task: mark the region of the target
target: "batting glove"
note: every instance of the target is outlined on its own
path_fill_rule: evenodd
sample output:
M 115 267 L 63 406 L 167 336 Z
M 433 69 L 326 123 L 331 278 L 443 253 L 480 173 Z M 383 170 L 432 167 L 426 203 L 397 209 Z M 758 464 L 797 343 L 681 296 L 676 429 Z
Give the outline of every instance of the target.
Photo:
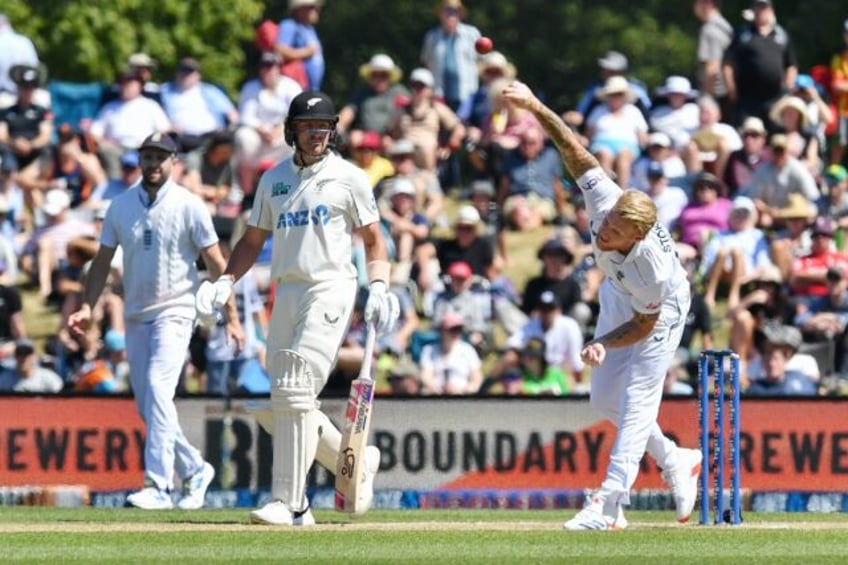
M 394 327 L 399 318 L 400 310 L 399 302 L 396 296 L 392 293 L 388 292 L 386 285 L 383 281 L 374 281 L 369 287 L 369 293 L 363 314 L 366 323 L 374 323 L 376 331 L 378 336 L 383 336 L 390 332 Z
M 198 315 L 202 317 L 206 317 L 214 315 L 216 311 L 224 306 L 229 299 L 234 283 L 232 276 L 228 275 L 222 275 L 213 283 L 207 280 L 203 282 L 197 290 L 195 304 Z

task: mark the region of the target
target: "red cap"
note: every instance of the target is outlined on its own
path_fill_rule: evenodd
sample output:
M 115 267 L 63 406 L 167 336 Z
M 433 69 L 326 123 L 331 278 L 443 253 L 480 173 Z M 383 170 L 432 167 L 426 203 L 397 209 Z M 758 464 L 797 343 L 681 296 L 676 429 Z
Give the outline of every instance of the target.
M 458 261 L 451 264 L 448 269 L 447 273 L 451 278 L 460 279 L 466 279 L 472 277 L 472 270 L 470 266 L 467 262 L 462 261 Z

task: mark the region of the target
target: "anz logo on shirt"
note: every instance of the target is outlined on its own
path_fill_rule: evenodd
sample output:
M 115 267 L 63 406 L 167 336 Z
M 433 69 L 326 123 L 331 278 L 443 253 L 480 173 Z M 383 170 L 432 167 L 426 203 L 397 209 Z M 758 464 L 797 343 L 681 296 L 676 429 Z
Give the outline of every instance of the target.
M 330 219 L 330 214 L 329 209 L 326 205 L 320 204 L 311 209 L 304 209 L 293 211 L 282 212 L 278 217 L 277 228 L 295 228 L 304 227 L 310 225 L 326 225 Z

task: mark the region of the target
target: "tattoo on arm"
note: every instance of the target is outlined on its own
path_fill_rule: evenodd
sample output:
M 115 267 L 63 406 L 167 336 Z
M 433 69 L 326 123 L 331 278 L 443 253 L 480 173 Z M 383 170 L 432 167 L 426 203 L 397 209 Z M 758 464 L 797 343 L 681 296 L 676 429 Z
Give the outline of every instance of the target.
M 633 318 L 624 323 L 605 334 L 595 339 L 590 342 L 600 343 L 609 348 L 625 347 L 634 344 L 648 336 L 653 329 L 660 314 L 647 314 L 635 312 Z
M 538 101 L 532 106 L 531 110 L 553 141 L 562 157 L 566 167 L 574 179 L 580 178 L 587 171 L 600 165 L 597 159 L 582 145 L 577 137 L 554 111 Z

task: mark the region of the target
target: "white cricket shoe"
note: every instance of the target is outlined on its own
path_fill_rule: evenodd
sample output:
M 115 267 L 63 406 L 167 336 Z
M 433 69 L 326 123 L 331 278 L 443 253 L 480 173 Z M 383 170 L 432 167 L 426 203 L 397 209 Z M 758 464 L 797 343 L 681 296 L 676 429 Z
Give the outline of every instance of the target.
M 126 502 L 134 507 L 146 510 L 164 510 L 173 508 L 173 502 L 169 491 L 159 489 L 153 486 L 147 486 L 140 490 L 127 496 Z
M 281 500 L 275 500 L 268 503 L 261 508 L 250 512 L 250 522 L 255 524 L 278 525 L 294 525 L 294 516 L 287 506 Z
M 366 446 L 365 457 L 363 471 L 363 475 L 361 479 L 361 486 L 358 503 L 356 505 L 358 510 L 350 515 L 356 517 L 362 516 L 369 510 L 373 501 L 374 490 L 373 489 L 375 477 L 379 469 L 381 454 L 380 450 L 375 446 Z
M 187 510 L 201 509 L 204 505 L 206 492 L 216 474 L 213 466 L 207 462 L 204 462 L 202 469 L 183 481 L 182 497 L 177 505 L 180 509 Z
M 624 515 L 623 508 L 620 504 L 616 505 L 615 516 L 604 514 L 604 506 L 603 501 L 597 498 L 593 498 L 586 501 L 582 510 L 575 515 L 574 517 L 563 524 L 564 529 L 573 531 L 586 530 L 619 530 L 624 529 L 629 525 Z
M 675 468 L 662 472 L 663 479 L 669 486 L 675 502 L 677 521 L 685 524 L 690 518 L 695 505 L 698 494 L 698 480 L 702 467 L 702 454 L 699 450 L 679 448 L 678 464 Z
M 307 509 L 301 512 L 295 512 L 293 515 L 293 526 L 312 526 L 316 523 L 310 507 L 307 507 Z

